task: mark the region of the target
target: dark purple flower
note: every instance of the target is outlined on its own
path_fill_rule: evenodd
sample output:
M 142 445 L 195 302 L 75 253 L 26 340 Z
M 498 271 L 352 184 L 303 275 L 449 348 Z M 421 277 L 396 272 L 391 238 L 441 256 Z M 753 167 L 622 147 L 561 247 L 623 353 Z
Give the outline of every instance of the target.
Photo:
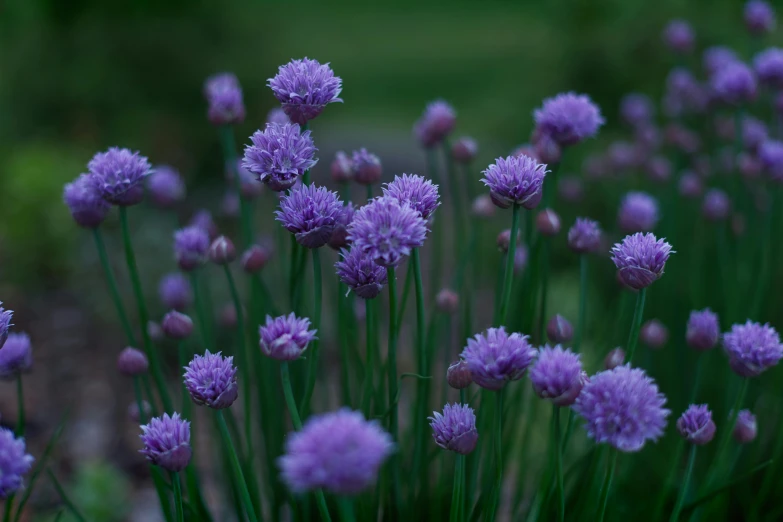
M 673 122 L 668 124 L 665 130 L 665 139 L 666 143 L 686 154 L 691 155 L 696 154 L 700 149 L 702 144 L 701 139 L 698 134 L 683 126 L 677 123 Z
M 570 342 L 573 337 L 573 328 L 570 322 L 566 318 L 559 314 L 556 314 L 550 318 L 546 326 L 547 338 L 553 343 L 558 344 Z
M 274 319 L 267 314 L 265 325 L 259 328 L 260 340 L 260 346 L 262 353 L 274 359 L 282 361 L 289 361 L 298 359 L 305 350 L 310 342 L 316 339 L 317 330 L 309 330 L 311 321 L 307 318 L 297 318 L 293 312 L 286 316 L 280 316 Z
M 698 445 L 702 445 L 706 444 L 712 440 L 715 434 L 716 426 L 712 418 L 712 413 L 706 404 L 699 405 L 691 404 L 687 409 L 679 418 L 676 423 L 677 429 L 682 437 L 693 444 Z
M 467 364 L 464 360 L 461 359 L 456 362 L 450 364 L 447 370 L 447 382 L 449 386 L 455 389 L 465 389 L 473 383 L 471 372 Z
M 720 100 L 727 104 L 738 105 L 755 99 L 757 90 L 757 83 L 756 78 L 752 70 L 744 63 L 737 61 L 728 64 L 716 72 L 710 82 L 711 89 Z
M 755 154 L 744 152 L 737 157 L 737 168 L 739 171 L 741 176 L 749 180 L 759 178 L 763 169 L 762 163 Z
M 246 200 L 252 200 L 257 198 L 263 193 L 264 185 L 259 182 L 258 178 L 255 174 L 244 168 L 241 159 L 237 159 L 235 164 L 227 164 L 227 170 L 226 174 L 230 183 L 235 185 L 237 175 L 239 179 L 239 192 L 242 198 Z M 235 167 L 236 172 L 233 171 Z
M 257 130 L 251 137 L 252 145 L 246 146 L 242 166 L 246 169 L 258 175 L 260 181 L 264 182 L 271 190 L 279 192 L 291 188 L 302 175 L 316 164 L 317 160 L 314 156 L 317 150 L 312 141 L 309 130 L 301 133 L 299 125 L 293 124 L 280 125 L 275 123 L 266 124 L 264 131 Z
M 149 367 L 149 362 L 145 354 L 136 348 L 131 347 L 127 347 L 120 352 L 117 361 L 117 369 L 121 374 L 132 377 L 146 373 Z
M 243 253 L 241 261 L 243 269 L 246 273 L 255 273 L 263 269 L 272 257 L 272 252 L 271 248 L 261 245 L 252 245 Z
M 0 348 L 0 379 L 7 380 L 12 380 L 19 376 L 19 374 L 29 372 L 33 364 L 31 344 L 29 336 L 25 333 L 9 333 L 4 343 Z
M 707 220 L 713 222 L 725 220 L 729 216 L 731 209 L 731 203 L 726 193 L 722 190 L 718 188 L 710 188 L 705 194 L 702 206 L 702 213 Z
M 408 205 L 418 212 L 424 220 L 428 220 L 440 204 L 438 190 L 438 186 L 432 183 L 432 181 L 421 176 L 412 174 L 402 174 L 402 176 L 395 176 L 394 180 L 382 188 L 383 195 L 395 199 L 402 205 Z
M 184 199 L 186 190 L 184 182 L 178 171 L 172 167 L 165 165 L 161 165 L 156 167 L 153 173 L 146 178 L 146 186 L 153 202 L 161 208 L 169 208 Z
M 783 87 L 783 49 L 777 48 L 769 48 L 756 55 L 753 62 L 753 66 L 760 82 L 775 89 L 779 89 Z
M 599 109 L 586 95 L 579 95 L 572 92 L 558 94 L 556 97 L 545 99 L 542 107 L 534 111 L 534 117 L 537 128 L 540 132 L 547 134 L 562 146 L 573 145 L 595 135 L 604 122 Z
M 286 439 L 284 455 L 278 459 L 283 481 L 293 492 L 298 493 L 320 488 L 337 495 L 356 495 L 371 486 L 375 481 L 380 467 L 395 449 L 391 436 L 385 432 L 377 421 L 367 421 L 361 413 L 344 408 L 334 412 L 311 416 L 300 431 L 292 434 Z
M 243 123 L 245 116 L 245 109 L 241 87 L 234 73 L 221 73 L 210 77 L 205 81 L 204 94 L 209 104 L 208 113 L 209 121 L 215 125 L 221 125 Z
M 729 359 L 729 363 L 733 371 L 743 377 L 756 377 L 769 368 L 776 365 L 783 356 L 783 350 L 778 333 L 768 324 L 763 325 L 749 320 L 744 324 L 736 324 L 732 326 L 731 330 L 723 335 L 723 348 Z
M 236 375 L 237 369 L 233 364 L 233 357 L 223 357 L 220 352 L 213 354 L 207 349 L 204 355 L 195 355 L 186 368 L 183 375 L 185 387 L 196 405 L 205 405 L 214 409 L 223 409 L 231 406 L 237 398 L 238 392 L 238 387 Z
M 437 311 L 447 314 L 453 314 L 457 312 L 459 308 L 459 295 L 454 291 L 448 288 L 442 288 L 437 294 L 435 298 L 435 306 Z
M 347 239 L 349 225 L 352 221 L 355 213 L 355 208 L 351 202 L 346 203 L 348 204 L 343 205 L 338 216 L 337 217 L 334 229 L 327 244 L 334 250 L 339 250 L 350 245 Z
M 179 311 L 183 311 L 189 307 L 193 301 L 192 290 L 189 282 L 186 276 L 178 272 L 168 274 L 161 278 L 158 288 L 159 297 L 165 308 Z
M 295 235 L 296 241 L 307 248 L 318 248 L 326 244 L 332 236 L 338 218 L 342 212 L 343 206 L 336 193 L 323 187 L 317 187 L 312 183 L 290 191 L 280 202 L 280 210 L 275 212 L 276 220 L 283 224 L 284 228 Z
M 503 253 L 507 253 L 510 247 L 511 233 L 511 229 L 505 229 L 498 234 L 496 241 L 499 251 Z M 517 231 L 516 244 L 519 245 L 521 238 L 521 232 Z
M 499 158 L 485 170 L 483 171 L 484 177 L 481 181 L 489 188 L 492 200 L 499 208 L 509 208 L 512 204 L 521 205 L 528 209 L 534 208 L 540 203 L 545 176 L 548 172 L 545 164 L 541 164 L 529 156 L 522 155 Z
M 765 0 L 751 0 L 746 3 L 744 10 L 744 17 L 745 25 L 752 34 L 757 35 L 772 32 L 776 25 L 776 19 L 774 11 L 770 5 Z
M 593 252 L 600 246 L 601 234 L 601 230 L 598 222 L 587 218 L 576 218 L 575 224 L 568 230 L 568 246 L 576 253 L 582 253 Z
M 193 320 L 188 316 L 175 310 L 172 310 L 165 315 L 162 321 L 162 327 L 163 331 L 168 338 L 179 340 L 187 339 L 192 334 L 193 328 Z
M 720 337 L 720 329 L 718 316 L 708 308 L 700 311 L 692 311 L 687 324 L 686 337 L 687 344 L 692 348 L 701 351 L 705 351 L 715 347 Z
M 478 433 L 476 427 L 476 417 L 473 409 L 468 404 L 445 404 L 442 414 L 438 412 L 433 412 L 433 416 L 428 418 L 433 432 L 433 437 L 437 445 L 444 449 L 464 455 L 470 454 L 475 449 L 478 439 Z
M 703 66 L 708 75 L 712 75 L 729 63 L 740 61 L 738 56 L 734 50 L 730 48 L 722 46 L 715 46 L 706 49 L 703 54 Z
M 466 165 L 471 163 L 475 158 L 478 152 L 478 143 L 472 138 L 463 136 L 456 140 L 452 146 L 451 151 L 453 159 L 459 163 Z
M 641 341 L 650 348 L 655 349 L 660 349 L 667 343 L 669 336 L 668 328 L 658 319 L 650 319 L 641 326 L 639 337 Z
M 232 189 L 228 189 L 224 194 L 221 203 L 221 214 L 226 217 L 235 218 L 239 216 L 241 210 L 240 205 L 240 196 Z
M 625 237 L 621 243 L 615 244 L 611 251 L 612 259 L 618 270 L 618 276 L 624 284 L 634 289 L 639 290 L 648 286 L 663 275 L 665 264 L 672 252 L 671 246 L 663 239 L 658 239 L 651 233 L 636 233 Z
M 559 163 L 562 157 L 562 147 L 552 136 L 536 127 L 532 139 L 534 152 L 533 157 L 539 161 L 548 164 L 555 164 Z
M 387 270 L 375 262 L 373 258 L 358 249 L 353 248 L 349 250 L 343 249 L 341 253 L 341 259 L 335 263 L 337 274 L 342 282 L 355 292 L 357 296 L 363 299 L 371 299 L 377 296 L 387 282 Z
M 283 109 L 292 122 L 302 125 L 315 118 L 321 113 L 327 104 L 344 101 L 339 96 L 342 89 L 342 80 L 335 75 L 328 63 L 322 64 L 306 57 L 302 59 L 295 59 L 280 67 L 276 76 L 267 80 L 267 86 L 271 88 L 275 97 L 282 105 Z
M 669 22 L 664 29 L 662 36 L 664 43 L 674 52 L 682 54 L 688 53 L 692 51 L 695 43 L 695 38 L 693 30 L 690 24 L 684 20 L 676 19 Z
M 135 423 L 144 422 L 145 420 L 150 418 L 152 412 L 152 408 L 149 402 L 145 400 L 142 400 L 141 408 L 141 412 L 140 412 L 138 403 L 135 400 L 131 403 L 130 403 L 127 409 L 128 417 Z
M 469 338 L 463 351 L 461 357 L 468 365 L 474 382 L 481 387 L 490 390 L 501 390 L 508 381 L 521 379 L 536 356 L 536 351 L 530 344 L 527 336 L 517 333 L 508 334 L 503 326 L 499 328 L 490 328 L 483 334 L 478 334 L 473 338 Z
M 179 267 L 185 271 L 191 271 L 195 269 L 206 262 L 207 251 L 210 245 L 210 241 L 208 233 L 203 229 L 194 225 L 192 225 L 176 231 L 174 235 L 174 246 L 175 256 Z
M 348 240 L 352 242 L 352 249 L 356 249 L 370 256 L 376 263 L 385 267 L 392 267 L 397 265 L 404 257 L 409 255 L 412 249 L 422 246 L 427 232 L 426 223 L 416 210 L 407 205 L 402 205 L 395 199 L 387 197 L 381 197 L 373 200 L 359 209 L 356 213 L 348 229 Z
M 682 175 L 679 181 L 678 186 L 679 193 L 684 197 L 690 199 L 695 199 L 699 197 L 703 190 L 703 185 L 700 177 L 691 171 L 685 171 Z
M 659 219 L 658 206 L 657 200 L 645 192 L 628 192 L 623 199 L 618 214 L 618 224 L 622 231 L 629 233 L 629 232 L 650 231 L 654 229 L 657 224 Z
M 148 424 L 141 426 L 142 432 L 141 438 L 145 449 L 139 451 L 153 464 L 172 472 L 178 472 L 186 468 L 191 459 L 192 453 L 190 442 L 190 422 L 182 419 L 177 412 L 170 416 L 165 412 L 161 417 L 152 418 Z
M 565 350 L 559 345 L 552 347 L 546 345 L 540 348 L 535 364 L 530 371 L 530 378 L 534 390 L 539 397 L 552 400 L 553 404 L 561 407 L 573 405 L 587 380 L 587 374 L 583 371 L 580 356 L 567 349 Z
M 143 181 L 152 172 L 150 164 L 146 157 L 140 156 L 138 152 L 132 152 L 128 149 L 113 147 L 104 152 L 95 154 L 88 164 L 89 179 L 95 190 L 108 202 L 114 205 L 125 206 L 135 205 L 142 201 L 144 193 Z
M 437 100 L 427 104 L 424 112 L 414 126 L 414 133 L 421 145 L 425 148 L 431 148 L 439 144 L 454 128 L 456 121 L 456 113 L 453 107 L 443 100 Z
M 776 181 L 783 181 L 783 142 L 775 140 L 768 140 L 759 146 L 758 156 L 770 178 Z
M 330 166 L 330 172 L 333 180 L 338 183 L 347 183 L 353 179 L 353 168 L 352 159 L 344 151 L 338 151 L 335 155 L 335 157 Z
M 379 156 L 369 152 L 364 148 L 352 153 L 351 166 L 351 178 L 361 185 L 370 185 L 378 183 L 382 176 L 382 166 Z
M 26 447 L 24 438 L 20 437 L 16 438 L 11 430 L 3 428 L 0 431 L 0 498 L 7 499 L 23 487 L 23 476 L 29 472 L 32 466 L 34 460 L 32 456 L 26 453 Z
M 757 433 L 757 420 L 755 415 L 751 411 L 744 409 L 739 412 L 732 434 L 735 440 L 740 443 L 745 444 L 755 440 Z
M 621 116 L 626 123 L 632 127 L 636 127 L 650 123 L 654 117 L 654 105 L 651 99 L 647 95 L 639 93 L 629 93 L 622 98 L 620 104 L 620 110 Z
M 577 398 L 573 409 L 586 421 L 587 434 L 598 443 L 607 443 L 623 452 L 635 452 L 642 449 L 647 440 L 655 441 L 663 434 L 670 411 L 664 408 L 666 399 L 655 383 L 643 370 L 624 365 L 613 369 L 600 372 L 590 378 Z
M 100 193 L 96 190 L 95 186 L 91 183 L 89 175 L 83 173 L 74 181 L 65 185 L 63 193 L 63 199 L 69 209 L 74 220 L 79 226 L 92 229 L 96 228 L 104 221 L 111 207 L 107 201 L 103 199 Z

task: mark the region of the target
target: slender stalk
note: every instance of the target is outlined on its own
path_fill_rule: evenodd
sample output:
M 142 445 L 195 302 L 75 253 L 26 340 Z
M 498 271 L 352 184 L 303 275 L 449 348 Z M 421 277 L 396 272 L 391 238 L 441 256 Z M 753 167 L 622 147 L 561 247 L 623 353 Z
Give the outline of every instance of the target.
M 586 301 L 588 277 L 588 260 L 586 254 L 580 254 L 580 291 L 579 306 L 577 326 L 574 337 L 573 347 L 574 353 L 579 353 L 585 325 L 586 309 Z
M 179 475 L 176 471 L 171 474 L 171 480 L 173 487 L 175 505 L 176 517 L 177 522 L 184 522 L 184 514 L 182 496 L 182 490 Z
M 631 363 L 637 347 L 640 327 L 642 322 L 647 288 L 642 288 L 638 293 L 633 319 L 627 345 L 627 354 L 626 362 Z
M 606 510 L 611 489 L 612 481 L 616 466 L 618 451 L 612 447 L 609 452 L 606 474 L 603 482 L 599 504 L 600 513 L 597 519 L 598 522 L 603 522 L 605 518 Z
M 347 307 L 346 286 L 338 280 L 337 295 L 337 305 L 339 334 L 340 356 L 341 362 L 340 366 L 341 378 L 341 392 L 343 405 L 352 406 L 350 384 L 351 379 L 350 368 L 352 360 L 349 356 L 348 341 L 349 329 L 347 315 L 350 311 Z
M 717 451 L 713 459 L 711 467 L 704 484 L 703 490 L 706 491 L 714 482 L 718 474 L 722 469 L 729 443 L 741 408 L 748 388 L 749 379 L 743 377 L 733 405 L 729 422 L 723 430 Z
M 696 454 L 697 446 L 698 445 L 692 444 L 690 450 L 686 471 L 675 506 L 670 518 L 670 522 L 677 522 L 679 519 L 681 511 L 688 493 L 690 482 L 693 472 Z
M 318 372 L 319 342 L 316 340 L 310 344 L 309 350 L 306 389 L 300 407 L 305 418 L 308 414 Z M 318 248 L 312 250 L 313 274 L 313 284 L 314 288 L 313 299 L 313 327 L 316 331 L 320 331 L 322 298 L 322 285 L 321 266 Z
M 409 261 L 407 265 L 407 270 L 397 314 L 398 320 L 398 324 L 400 326 L 404 317 L 409 295 L 414 277 L 413 271 L 414 269 L 413 263 Z
M 519 225 L 520 205 L 514 204 L 513 208 L 511 234 L 508 252 L 506 258 L 506 263 L 502 288 L 502 295 L 500 303 L 499 310 L 496 315 L 496 323 L 499 327 L 505 324 L 511 292 L 513 279 L 514 260 L 516 248 L 518 225 Z
M 355 522 L 356 519 L 354 509 L 354 502 L 353 498 L 347 497 L 340 497 L 337 499 L 337 503 L 340 515 L 340 522 Z
M 15 435 L 18 437 L 24 437 L 26 419 L 25 416 L 24 397 L 23 390 L 23 382 L 21 372 L 17 377 L 16 381 L 17 387 L 17 401 L 18 409 L 17 424 L 15 430 Z
M 11 518 L 11 514 L 14 498 L 13 494 L 5 500 L 5 504 L 3 518 L 3 522 L 10 522 Z
M 362 396 L 362 410 L 367 418 L 371 418 L 371 403 L 373 392 L 373 383 L 376 364 L 375 360 L 374 327 L 374 301 L 370 299 L 365 300 L 366 342 L 366 368 Z
M 565 518 L 565 499 L 563 473 L 563 448 L 561 444 L 561 431 L 560 408 L 557 406 L 553 406 L 554 446 L 557 496 L 558 522 L 564 522 Z
M 366 191 L 367 199 L 368 202 L 373 199 L 373 191 L 372 184 L 368 184 L 366 187 Z
M 388 346 L 388 395 L 390 410 L 389 430 L 394 441 L 399 443 L 398 424 L 398 397 L 397 354 L 398 330 L 396 313 L 397 307 L 397 289 L 395 268 L 391 265 L 387 270 L 387 274 L 389 293 L 389 323 Z M 399 457 L 394 453 L 390 458 L 391 478 L 391 489 L 392 501 L 391 506 L 392 520 L 397 520 L 401 503 Z
M 245 249 L 251 245 L 253 240 L 252 225 L 252 208 L 249 202 L 242 195 L 242 182 L 240 173 L 238 168 L 235 136 L 233 128 L 229 125 L 224 125 L 219 128 L 219 135 L 223 152 L 224 159 L 234 177 L 234 182 L 240 197 L 240 218 L 242 244 Z
M 126 261 L 138 309 L 139 320 L 142 326 L 141 328 L 144 350 L 150 362 L 150 368 L 165 410 L 172 411 L 172 405 L 161 369 L 161 363 L 158 352 L 153 350 L 146 326 L 148 322 L 148 315 L 131 239 L 126 207 L 120 206 L 119 211 Z
M 539 307 L 538 326 L 537 333 L 542 343 L 545 336 L 546 306 L 548 292 L 549 272 L 550 244 L 550 238 L 541 236 L 542 243 L 541 266 L 542 274 L 540 278 L 541 289 Z
M 104 242 L 99 228 L 93 228 L 93 236 L 95 243 L 112 300 L 114 304 L 119 318 L 125 332 L 128 343 L 132 346 L 137 346 L 134 334 L 121 299 L 116 282 L 109 260 Z
M 250 522 L 259 522 L 255 512 L 248 487 L 238 458 L 237 453 L 231 438 L 222 410 L 215 410 L 215 414 L 219 430 L 225 447 L 227 451 L 232 471 L 235 477 L 238 488 L 241 501 Z
M 463 500 L 464 494 L 463 490 L 464 486 L 464 478 L 465 456 L 457 453 L 455 461 L 455 468 L 453 488 L 452 499 L 449 522 L 461 522 L 463 518 Z
M 418 359 L 418 374 L 424 376 L 428 375 L 427 363 L 428 359 L 425 344 L 425 332 L 426 326 L 424 298 L 419 249 L 413 249 L 411 258 L 414 274 L 416 305 L 416 319 L 415 352 Z M 426 445 L 424 438 L 424 431 L 429 383 L 429 379 L 421 379 L 418 384 L 418 393 L 416 399 L 416 415 L 414 420 L 415 432 L 414 473 L 422 488 L 426 487 L 426 476 L 421 476 L 424 472 L 422 454 Z
M 491 500 L 487 504 L 487 515 L 486 520 L 492 522 L 495 520 L 502 493 L 503 463 L 502 456 L 502 424 L 503 402 L 503 390 L 502 388 L 496 392 L 496 403 L 494 435 L 495 462 L 496 474 L 495 485 Z
M 70 499 L 64 490 L 56 477 L 50 469 L 47 469 L 47 473 L 55 489 L 66 507 L 79 522 L 86 522 L 86 520 Z
M 442 256 L 443 250 L 443 235 L 440 220 L 436 220 L 431 234 L 433 242 L 430 259 L 429 275 L 428 280 L 430 285 L 429 300 L 430 303 L 434 302 L 436 293 L 441 287 L 441 277 L 443 270 Z M 429 177 L 436 184 L 440 185 L 440 178 L 438 168 L 438 152 L 436 148 L 431 148 L 426 150 L 427 169 Z

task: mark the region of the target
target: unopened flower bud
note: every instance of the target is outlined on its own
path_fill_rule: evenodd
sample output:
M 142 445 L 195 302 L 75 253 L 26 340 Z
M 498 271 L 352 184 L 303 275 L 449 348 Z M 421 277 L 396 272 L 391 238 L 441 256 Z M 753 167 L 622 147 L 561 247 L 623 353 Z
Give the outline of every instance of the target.
M 510 247 L 511 231 L 510 229 L 505 229 L 498 234 L 496 242 L 499 250 L 504 253 L 507 253 Z M 517 246 L 521 245 L 520 244 L 521 239 L 521 235 L 518 231 L 516 241 Z
M 640 331 L 640 337 L 641 341 L 651 348 L 656 349 L 662 348 L 666 344 L 669 335 L 667 327 L 657 319 L 651 319 L 643 324 Z
M 481 218 L 490 218 L 494 216 L 495 211 L 495 207 L 490 196 L 486 194 L 482 194 L 474 199 L 472 206 L 472 214 Z
M 573 328 L 569 321 L 565 319 L 562 315 L 557 314 L 550 319 L 546 327 L 547 336 L 552 343 L 559 344 L 569 342 L 573 336 Z
M 232 241 L 225 236 L 220 236 L 214 240 L 208 250 L 208 256 L 211 262 L 220 265 L 224 265 L 229 263 L 236 259 L 236 250 Z
M 559 233 L 561 226 L 560 219 L 557 213 L 551 209 L 544 209 L 537 214 L 536 219 L 536 225 L 538 232 L 545 236 L 553 236 Z
M 453 291 L 447 288 L 441 290 L 436 297 L 436 306 L 438 311 L 449 314 L 453 314 L 458 310 L 459 304 L 459 296 Z
M 127 347 L 118 355 L 117 365 L 118 371 L 124 375 L 129 376 L 135 376 L 145 373 L 148 369 L 149 365 L 147 357 L 143 352 L 131 347 Z
M 151 417 L 152 409 L 150 403 L 145 400 L 142 400 L 143 420 L 141 416 L 140 417 L 138 403 L 134 401 L 128 407 L 128 415 L 132 421 L 137 423 L 142 421 L 142 420 L 146 421 Z
M 623 349 L 618 347 L 608 353 L 604 360 L 604 368 L 607 370 L 611 370 L 623 364 L 625 360 L 625 353 Z
M 243 253 L 241 261 L 243 269 L 246 273 L 255 273 L 261 270 L 270 261 L 272 254 L 271 249 L 258 245 L 252 245 Z
M 450 387 L 457 389 L 463 389 L 468 387 L 473 382 L 470 370 L 467 364 L 464 360 L 460 360 L 453 363 L 447 368 L 447 381 Z
M 344 151 L 338 151 L 336 154 L 334 159 L 331 164 L 330 171 L 333 180 L 338 183 L 348 183 L 353 177 L 352 162 L 350 157 Z
M 189 316 L 188 316 L 174 310 L 167 313 L 164 317 L 162 324 L 163 330 L 168 338 L 179 340 L 186 339 L 192 334 L 193 328 L 193 322 Z
M 756 416 L 746 409 L 740 411 L 732 434 L 736 441 L 742 444 L 752 442 L 757 437 L 757 423 Z

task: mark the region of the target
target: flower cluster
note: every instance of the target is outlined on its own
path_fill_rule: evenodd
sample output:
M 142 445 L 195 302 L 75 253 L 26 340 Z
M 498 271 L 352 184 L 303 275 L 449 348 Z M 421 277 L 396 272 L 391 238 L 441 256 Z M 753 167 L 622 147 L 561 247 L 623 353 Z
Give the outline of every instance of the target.
M 334 229 L 342 211 L 343 206 L 336 193 L 325 188 L 312 185 L 306 185 L 293 189 L 280 201 L 280 210 L 275 212 L 276 219 L 283 224 L 284 228 L 295 235 L 297 242 L 308 248 L 318 248 L 326 244 L 332 236 Z
M 252 145 L 248 145 L 245 149 L 242 167 L 258 175 L 260 181 L 264 182 L 270 189 L 278 192 L 291 188 L 303 174 L 318 162 L 314 155 L 317 150 L 310 136 L 310 131 L 301 132 L 298 124 L 286 124 L 268 123 L 263 131 L 258 130 L 251 137 Z
M 279 67 L 278 74 L 273 78 L 268 79 L 268 85 L 277 99 L 281 104 L 283 110 L 293 123 L 304 125 L 309 121 L 317 117 L 329 103 L 342 102 L 339 97 L 342 87 L 342 80 L 334 74 L 329 64 L 320 64 L 317 60 L 305 58 L 295 59 L 285 65 Z
M 517 333 L 508 334 L 503 326 L 499 328 L 489 328 L 484 334 L 478 334 L 473 338 L 468 339 L 467 344 L 460 356 L 467 364 L 474 382 L 481 387 L 491 390 L 501 390 L 507 382 L 521 379 L 535 358 L 537 352 L 530 344 L 527 336 Z
M 378 264 L 385 267 L 393 267 L 400 263 L 404 257 L 409 255 L 412 249 L 422 246 L 427 232 L 426 224 L 420 213 L 407 204 L 401 205 L 397 200 L 389 197 L 383 197 L 375 199 L 357 211 L 352 222 L 349 226 L 347 239 L 352 243 L 352 249 L 356 249 L 367 255 Z

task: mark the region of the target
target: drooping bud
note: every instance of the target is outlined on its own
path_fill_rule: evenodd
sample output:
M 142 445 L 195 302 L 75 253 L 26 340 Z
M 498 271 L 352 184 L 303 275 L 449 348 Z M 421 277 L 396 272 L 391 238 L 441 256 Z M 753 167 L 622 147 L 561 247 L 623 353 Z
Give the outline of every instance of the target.
M 457 389 L 463 389 L 468 387 L 473 382 L 470 370 L 467 364 L 464 360 L 460 360 L 453 363 L 447 368 L 447 381 L 450 387 Z

